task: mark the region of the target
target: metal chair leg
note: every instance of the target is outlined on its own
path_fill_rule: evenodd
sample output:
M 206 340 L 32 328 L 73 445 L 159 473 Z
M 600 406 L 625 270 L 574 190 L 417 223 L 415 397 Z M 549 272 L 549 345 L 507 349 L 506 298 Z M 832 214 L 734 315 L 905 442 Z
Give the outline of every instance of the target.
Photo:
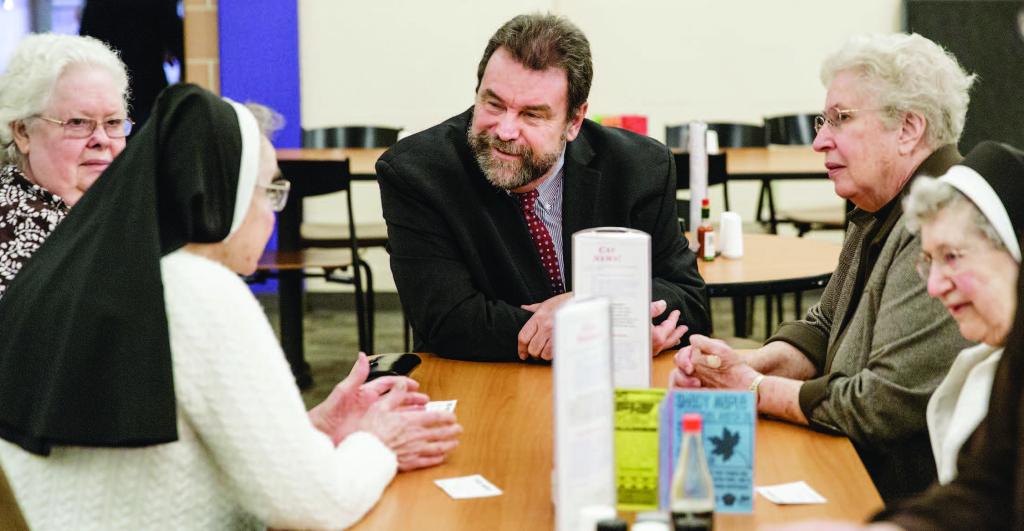
M 371 356 L 374 352 L 375 332 L 375 297 L 373 285 L 373 275 L 368 263 L 360 259 L 359 264 L 363 269 L 366 281 L 366 288 L 364 291 L 366 316 L 364 321 L 365 325 L 366 341 L 366 353 Z
M 403 337 L 404 352 L 411 352 L 411 328 L 407 318 L 407 316 L 403 309 L 402 315 Z
M 769 219 L 768 219 L 771 234 L 777 234 L 777 229 L 778 221 L 777 221 L 771 182 L 767 180 L 765 187 L 766 188 Z

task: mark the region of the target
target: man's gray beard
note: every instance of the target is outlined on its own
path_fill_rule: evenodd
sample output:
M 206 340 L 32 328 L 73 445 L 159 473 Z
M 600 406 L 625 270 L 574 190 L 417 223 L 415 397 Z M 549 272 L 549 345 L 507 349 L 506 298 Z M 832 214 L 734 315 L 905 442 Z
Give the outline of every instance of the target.
M 520 146 L 512 142 L 508 142 L 493 138 L 485 130 L 475 135 L 470 128 L 467 132 L 468 142 L 480 167 L 488 181 L 495 187 L 509 191 L 522 187 L 544 176 L 556 163 L 565 145 L 565 134 L 562 135 L 562 148 L 558 152 L 545 154 L 540 157 L 535 157 L 534 152 L 529 146 Z M 503 152 L 521 156 L 519 160 L 511 161 L 498 160 L 492 156 L 491 149 L 492 145 Z

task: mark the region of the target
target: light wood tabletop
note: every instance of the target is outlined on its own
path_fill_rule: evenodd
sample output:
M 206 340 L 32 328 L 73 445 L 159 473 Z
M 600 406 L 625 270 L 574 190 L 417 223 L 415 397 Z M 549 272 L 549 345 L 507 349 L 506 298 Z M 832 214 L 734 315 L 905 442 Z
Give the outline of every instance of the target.
M 810 146 L 768 146 L 770 147 L 725 148 L 721 151 L 726 152 L 726 171 L 731 179 L 741 179 L 746 176 L 760 178 L 766 175 L 775 175 L 779 174 L 794 175 L 805 174 L 810 177 L 819 178 L 826 176 L 826 170 L 824 166 L 824 154 L 815 152 Z
M 296 161 L 301 160 L 305 161 L 320 160 L 349 160 L 350 166 L 350 171 L 353 176 L 375 176 L 375 162 L 388 148 L 280 148 L 276 150 L 278 161 Z
M 815 152 L 808 146 L 773 146 L 765 148 L 725 148 L 727 172 L 731 178 L 741 179 L 747 176 L 757 178 L 761 178 L 767 175 L 802 175 L 808 178 L 820 178 L 825 176 L 824 155 Z M 280 148 L 276 150 L 278 160 L 349 160 L 351 173 L 355 175 L 375 175 L 374 166 L 377 160 L 387 149 L 383 148 Z
M 552 376 L 550 367 L 517 363 L 487 363 L 454 361 L 423 354 L 423 363 L 413 375 L 433 400 L 458 399 L 456 412 L 464 430 L 459 446 L 442 466 L 397 475 L 377 505 L 356 528 L 362 530 L 393 529 L 497 530 L 553 529 L 554 513 L 551 494 L 552 440 Z M 777 421 L 759 419 L 756 436 L 755 479 L 757 486 L 805 480 L 829 501 L 823 505 L 777 506 L 755 494 L 753 515 L 716 515 L 716 530 L 746 530 L 766 524 L 827 517 L 861 521 L 881 508 L 883 503 L 848 439 L 831 436 Z M 434 484 L 433 480 L 479 473 L 503 490 L 502 496 L 453 501 Z M 655 385 L 663 386 L 673 365 L 671 354 L 664 354 L 654 360 Z
M 737 259 L 731 259 L 719 256 L 713 261 L 698 260 L 698 269 L 708 286 L 712 296 L 752 295 L 782 293 L 816 288 L 824 285 L 837 265 L 842 245 L 836 242 L 769 234 L 754 234 L 744 233 L 743 238 L 743 256 Z
M 824 155 L 815 152 L 808 146 L 772 146 L 768 147 L 736 148 L 725 148 L 727 172 L 731 178 L 741 179 L 747 176 L 761 178 L 767 175 L 802 175 L 806 178 L 820 178 L 825 176 Z M 388 149 L 384 148 L 280 148 L 276 150 L 278 160 L 350 160 L 350 167 L 352 175 L 373 175 L 375 162 Z
M 816 152 L 809 146 L 773 146 L 763 147 L 721 148 L 721 153 L 725 154 L 725 172 L 730 180 L 801 179 L 818 179 L 827 177 L 827 172 L 824 166 L 824 155 Z M 686 150 L 681 148 L 672 148 L 672 152 L 678 155 L 686 154 Z

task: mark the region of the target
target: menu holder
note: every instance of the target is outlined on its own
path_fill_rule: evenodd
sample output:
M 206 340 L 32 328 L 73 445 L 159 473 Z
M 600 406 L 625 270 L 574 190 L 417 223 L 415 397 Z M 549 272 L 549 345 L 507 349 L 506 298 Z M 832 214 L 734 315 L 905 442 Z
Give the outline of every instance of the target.
M 583 507 L 594 505 L 614 506 L 616 501 L 613 438 L 614 391 L 612 382 L 611 303 L 605 298 L 576 299 L 557 309 L 554 322 L 553 392 L 554 408 L 554 464 L 552 492 L 555 504 L 556 527 L 557 531 L 576 531 L 580 512 Z
M 672 390 L 666 396 L 661 408 L 661 420 L 659 432 L 659 463 L 660 501 L 662 510 L 668 510 L 672 475 L 678 455 L 681 438 L 680 423 L 684 413 L 700 413 L 703 418 L 703 445 L 714 487 L 715 511 L 721 513 L 751 513 L 753 509 L 755 438 L 757 417 L 755 393 L 747 391 L 692 390 Z
M 650 235 L 638 230 L 614 227 L 603 227 L 579 231 L 573 234 L 573 291 L 576 297 L 606 297 L 611 306 L 614 387 L 619 388 L 648 389 L 651 384 L 651 339 L 650 335 L 651 273 L 651 250 Z

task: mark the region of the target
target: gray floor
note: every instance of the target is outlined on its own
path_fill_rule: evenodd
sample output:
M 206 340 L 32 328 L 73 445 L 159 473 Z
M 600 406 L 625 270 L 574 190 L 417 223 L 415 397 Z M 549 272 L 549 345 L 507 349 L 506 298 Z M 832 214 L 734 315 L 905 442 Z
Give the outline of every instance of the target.
M 308 298 L 304 324 L 305 338 L 305 355 L 312 368 L 315 386 L 302 393 L 308 407 L 319 403 L 348 372 L 358 351 L 354 311 L 348 309 L 350 296 L 343 294 L 316 294 Z M 396 306 L 396 299 L 383 301 L 376 313 L 375 339 L 377 352 L 401 352 L 403 348 L 402 324 L 401 315 Z M 712 299 L 712 313 L 716 336 L 727 337 L 733 336 L 731 300 L 727 299 Z M 764 296 L 756 299 L 753 314 L 753 330 L 749 338 L 759 342 L 765 338 L 765 327 Z M 277 329 L 276 296 L 260 296 L 272 324 Z M 785 319 L 794 319 L 795 303 L 793 295 L 787 295 L 784 300 Z M 820 291 L 803 293 L 802 304 L 804 311 L 820 297 Z

